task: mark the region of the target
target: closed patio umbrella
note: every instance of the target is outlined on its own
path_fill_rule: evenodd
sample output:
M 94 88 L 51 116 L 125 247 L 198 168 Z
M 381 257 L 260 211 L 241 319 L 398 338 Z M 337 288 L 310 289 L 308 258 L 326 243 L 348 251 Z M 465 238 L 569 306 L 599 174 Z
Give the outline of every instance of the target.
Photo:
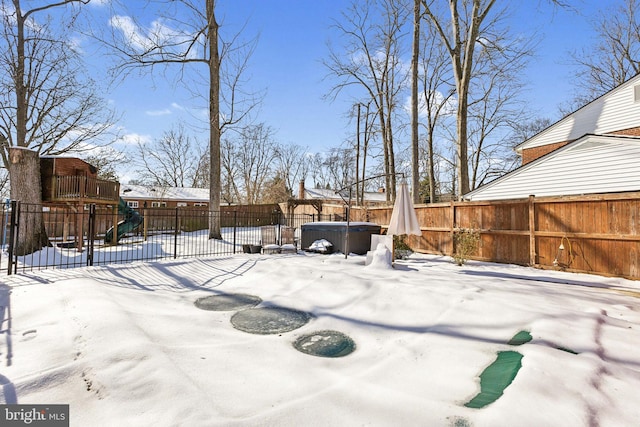
M 396 198 L 387 233 L 389 235 L 398 235 L 411 234 L 419 236 L 422 234 L 420 228 L 416 215 L 414 207 L 409 191 L 407 183 L 403 182 L 400 186 L 400 190 Z

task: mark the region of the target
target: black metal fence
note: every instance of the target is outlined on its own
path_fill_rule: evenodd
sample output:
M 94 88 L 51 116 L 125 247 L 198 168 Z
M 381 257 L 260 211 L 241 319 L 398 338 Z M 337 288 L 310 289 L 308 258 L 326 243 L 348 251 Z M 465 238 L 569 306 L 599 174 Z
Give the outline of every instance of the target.
M 52 204 L 38 205 L 11 202 L 5 204 L 2 208 L 0 265 L 8 274 L 50 268 L 67 268 L 170 258 L 228 255 L 241 252 L 256 252 L 285 245 L 299 249 L 301 225 L 309 222 L 343 220 L 335 215 L 285 215 L 280 212 L 258 213 L 230 211 L 220 212 L 210 212 L 205 208 L 146 208 L 138 210 L 135 220 L 130 215 L 118 213 L 117 206 Z M 39 216 L 44 227 L 49 244 L 44 247 L 36 242 L 34 247 L 25 247 L 24 238 L 32 233 L 31 224 L 40 224 L 33 219 Z M 209 221 L 219 224 L 220 235 L 209 238 Z

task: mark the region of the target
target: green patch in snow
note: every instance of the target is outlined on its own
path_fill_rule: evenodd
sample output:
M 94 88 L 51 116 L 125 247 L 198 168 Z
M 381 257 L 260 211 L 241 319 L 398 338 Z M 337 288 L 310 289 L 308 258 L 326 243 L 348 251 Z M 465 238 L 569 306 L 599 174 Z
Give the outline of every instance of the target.
M 481 391 L 471 400 L 465 404 L 466 407 L 480 409 L 494 402 L 502 395 L 504 391 L 513 381 L 522 365 L 521 361 L 523 357 L 520 353 L 513 351 L 503 351 L 497 353 L 497 359 L 483 371 L 480 377 L 480 381 Z
M 523 330 L 524 331 L 520 331 L 515 335 L 514 335 L 508 343 L 510 345 L 517 346 L 530 342 L 532 339 L 530 332 Z

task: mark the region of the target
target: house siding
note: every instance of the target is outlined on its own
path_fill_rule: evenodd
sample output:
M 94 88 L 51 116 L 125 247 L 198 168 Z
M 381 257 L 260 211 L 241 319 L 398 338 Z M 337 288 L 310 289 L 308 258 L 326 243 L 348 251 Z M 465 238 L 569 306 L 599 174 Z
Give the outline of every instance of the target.
M 556 143 L 560 141 L 570 141 L 578 139 L 587 134 L 608 134 L 622 130 L 633 130 L 637 131 L 640 119 L 640 102 L 634 102 L 634 86 L 640 84 L 640 74 L 617 88 L 595 100 L 536 135 L 517 147 L 518 152 L 533 148 Z
M 640 191 L 640 170 L 637 166 L 640 161 L 640 139 L 588 136 L 562 149 L 546 158 L 541 159 L 492 182 L 466 195 L 466 200 L 492 200 L 524 198 L 530 195 L 546 196 L 572 195 L 632 191 Z

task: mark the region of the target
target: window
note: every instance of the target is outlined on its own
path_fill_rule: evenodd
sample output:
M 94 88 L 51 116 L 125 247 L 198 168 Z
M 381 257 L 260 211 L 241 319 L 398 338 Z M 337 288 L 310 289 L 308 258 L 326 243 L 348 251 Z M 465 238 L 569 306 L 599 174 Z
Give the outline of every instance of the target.
M 155 201 L 151 203 L 151 207 L 165 207 L 167 206 L 166 202 L 155 202 Z
M 138 208 L 139 206 L 139 202 L 137 201 L 127 201 L 127 205 L 132 208 Z
M 187 203 L 185 202 L 177 202 L 177 207 L 186 207 L 187 205 Z
M 640 103 L 640 85 L 635 85 L 634 88 L 634 102 L 638 103 L 639 101 Z
M 207 203 L 197 203 L 199 202 L 193 204 L 195 205 L 192 206 L 202 206 L 206 207 L 207 205 Z

